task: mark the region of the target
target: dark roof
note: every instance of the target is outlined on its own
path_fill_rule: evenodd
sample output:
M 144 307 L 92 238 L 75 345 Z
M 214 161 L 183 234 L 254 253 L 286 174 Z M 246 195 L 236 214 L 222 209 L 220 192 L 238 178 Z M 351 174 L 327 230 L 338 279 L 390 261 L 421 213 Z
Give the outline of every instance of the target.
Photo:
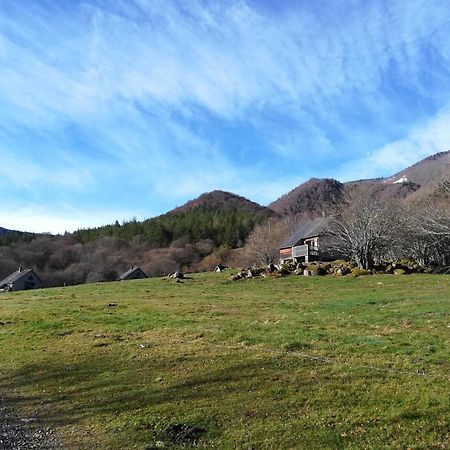
M 32 269 L 18 269 L 0 282 L 0 286 L 5 285 L 7 285 L 15 282 L 19 280 L 23 277 L 27 275 L 32 272 L 36 278 L 40 279 L 39 278 L 33 271 Z
M 312 237 L 318 236 L 323 233 L 323 232 L 330 222 L 330 218 L 325 217 L 321 217 L 316 219 L 300 224 L 294 232 L 281 244 L 280 248 L 284 248 L 291 247 L 295 246 L 300 240 L 305 239 Z
M 144 277 L 148 277 L 147 276 L 139 267 L 132 267 L 124 273 L 117 279 L 122 280 L 124 280 L 125 279 L 132 274 L 136 272 L 137 272 L 141 273 Z

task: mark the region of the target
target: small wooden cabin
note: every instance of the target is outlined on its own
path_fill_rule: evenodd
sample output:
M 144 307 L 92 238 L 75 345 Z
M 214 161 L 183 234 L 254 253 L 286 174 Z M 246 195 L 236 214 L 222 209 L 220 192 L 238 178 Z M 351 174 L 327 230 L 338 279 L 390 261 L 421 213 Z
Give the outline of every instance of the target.
M 282 264 L 286 262 L 308 262 L 321 259 L 322 254 L 320 246 L 324 233 L 331 219 L 325 217 L 321 217 L 301 224 L 295 230 L 280 247 L 280 263 Z
M 121 275 L 118 279 L 120 281 L 138 279 L 148 278 L 148 276 L 138 267 L 136 267 L 132 266 L 132 267 Z
M 0 291 L 6 292 L 9 291 L 18 291 L 34 289 L 38 289 L 43 287 L 43 283 L 36 273 L 31 269 L 24 269 L 20 266 L 19 269 L 11 274 L 0 282 Z

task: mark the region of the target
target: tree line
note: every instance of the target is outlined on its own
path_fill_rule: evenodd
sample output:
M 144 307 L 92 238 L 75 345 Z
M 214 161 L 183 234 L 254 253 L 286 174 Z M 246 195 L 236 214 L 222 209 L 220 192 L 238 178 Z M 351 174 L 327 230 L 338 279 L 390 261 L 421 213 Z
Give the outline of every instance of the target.
M 266 217 L 259 213 L 236 208 L 226 209 L 216 209 L 206 205 L 200 205 L 182 213 L 165 215 L 140 222 L 135 219 L 131 221 L 90 229 L 82 229 L 73 233 L 74 238 L 81 243 L 86 243 L 104 236 L 117 237 L 129 241 L 137 237 L 147 244 L 154 248 L 162 248 L 167 247 L 178 241 L 183 244 L 198 242 L 207 239 L 212 241 L 217 246 L 223 245 L 233 248 L 242 246 L 255 225 L 263 221 Z
M 132 265 L 140 265 L 149 276 L 161 276 L 177 270 L 195 271 L 212 269 L 213 265 L 229 256 L 232 249 L 242 247 L 255 225 L 264 221 L 267 217 L 259 212 L 235 208 L 215 209 L 206 205 L 199 205 L 189 210 L 174 214 L 169 214 L 140 222 L 134 219 L 130 221 L 92 229 L 85 229 L 59 236 L 24 234 L 8 234 L 0 237 L 0 279 L 4 277 L 21 266 L 35 269 L 47 286 L 56 286 L 114 280 Z
M 56 286 L 114 280 L 131 266 L 139 265 L 150 276 L 161 276 L 178 270 L 189 271 L 211 270 L 217 263 L 235 267 L 278 262 L 280 243 L 298 226 L 299 216 L 270 217 L 256 212 L 236 209 L 216 209 L 202 205 L 180 213 L 167 215 L 141 222 L 134 220 L 93 229 L 81 230 L 61 236 L 22 234 L 4 235 L 0 237 L 0 278 L 5 277 L 20 266 L 35 269 L 47 286 Z M 330 225 L 324 241 L 329 251 L 353 259 L 360 268 L 372 268 L 381 261 L 410 258 L 425 266 L 444 268 L 450 266 L 450 182 L 445 182 L 421 197 L 406 201 L 384 199 L 380 187 L 375 184 L 365 183 L 346 186 L 337 198 L 330 214 Z

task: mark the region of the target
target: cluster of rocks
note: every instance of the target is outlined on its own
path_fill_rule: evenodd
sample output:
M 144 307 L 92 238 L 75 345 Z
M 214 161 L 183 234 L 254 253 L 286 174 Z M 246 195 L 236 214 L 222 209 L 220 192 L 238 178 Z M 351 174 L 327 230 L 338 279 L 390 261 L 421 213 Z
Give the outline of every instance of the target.
M 380 263 L 371 270 L 359 269 L 354 262 L 342 260 L 336 260 L 331 262 L 324 262 L 318 261 L 307 263 L 303 262 L 294 264 L 293 263 L 280 265 L 270 264 L 265 267 L 249 268 L 241 271 L 229 278 L 234 281 L 256 277 L 296 275 L 307 276 L 349 276 L 356 277 L 365 275 L 382 274 L 388 274 L 401 275 L 413 273 L 429 273 L 433 270 L 421 266 L 414 261 L 410 260 L 392 261 Z
M 43 428 L 37 424 L 41 421 L 37 418 L 27 418 L 19 417 L 16 413 L 5 406 L 6 400 L 0 397 L 0 449 L 17 450 L 48 449 L 63 449 L 54 430 L 48 427 Z
M 171 279 L 176 281 L 177 282 L 181 282 L 181 280 L 189 279 L 188 278 L 188 277 L 184 275 L 184 273 L 176 271 L 176 272 L 167 276 L 167 279 Z

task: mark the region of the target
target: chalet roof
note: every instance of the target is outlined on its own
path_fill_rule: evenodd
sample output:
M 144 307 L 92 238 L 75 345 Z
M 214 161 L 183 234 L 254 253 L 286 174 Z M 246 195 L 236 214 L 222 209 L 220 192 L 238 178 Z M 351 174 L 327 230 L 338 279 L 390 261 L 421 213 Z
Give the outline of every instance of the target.
M 125 272 L 120 276 L 119 276 L 118 280 L 123 280 L 125 279 L 132 274 L 136 272 L 140 272 L 141 273 L 146 277 L 148 276 L 139 268 L 141 267 L 131 267 L 130 269 Z
M 321 217 L 304 223 L 300 224 L 294 232 L 281 244 L 280 248 L 284 248 L 291 247 L 295 246 L 300 240 L 318 236 L 323 233 L 323 232 L 330 222 L 330 218 L 325 217 Z
M 4 279 L 0 281 L 0 286 L 5 285 L 7 285 L 15 282 L 19 280 L 25 276 L 31 273 L 33 273 L 35 277 L 39 279 L 39 277 L 34 273 L 32 269 L 19 269 L 14 272 Z

